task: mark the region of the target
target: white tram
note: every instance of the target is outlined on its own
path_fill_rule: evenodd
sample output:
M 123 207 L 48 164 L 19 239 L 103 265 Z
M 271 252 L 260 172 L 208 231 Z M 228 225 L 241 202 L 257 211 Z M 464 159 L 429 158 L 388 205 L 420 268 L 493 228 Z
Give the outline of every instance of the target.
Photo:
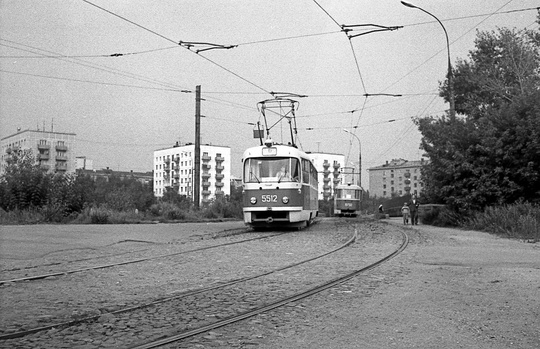
M 267 140 L 264 145 L 253 147 L 246 150 L 243 156 L 243 211 L 245 224 L 256 228 L 265 228 L 278 226 L 283 227 L 301 227 L 309 225 L 318 214 L 318 192 L 317 171 L 306 153 L 291 145 L 274 144 L 271 140 Z

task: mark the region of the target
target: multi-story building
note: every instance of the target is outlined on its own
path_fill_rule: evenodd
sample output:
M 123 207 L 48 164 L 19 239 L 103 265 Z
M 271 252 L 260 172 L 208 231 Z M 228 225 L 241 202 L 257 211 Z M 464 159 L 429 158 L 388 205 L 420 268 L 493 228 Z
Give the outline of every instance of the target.
M 327 200 L 332 197 L 334 188 L 342 182 L 342 171 L 345 160 L 345 156 L 341 154 L 321 153 L 308 153 L 318 172 L 319 192 L 319 199 L 323 199 Z
M 89 159 L 85 156 L 77 156 L 75 159 L 75 169 L 78 170 L 93 170 L 93 160 Z
M 420 195 L 423 185 L 421 178 L 421 168 L 425 163 L 423 159 L 419 161 L 409 161 L 402 159 L 395 159 L 380 166 L 369 168 L 369 190 L 370 196 L 385 197 L 390 197 L 394 195 L 402 196 L 408 194 L 413 194 Z
M 24 130 L 12 135 L 5 137 L 0 140 L 1 153 L 0 164 L 0 173 L 3 173 L 8 160 L 12 152 L 18 150 L 30 151 L 42 168 L 48 171 L 64 173 L 75 172 L 74 150 L 75 146 L 75 138 L 76 134 L 72 133 L 50 132 L 44 131 Z
M 195 156 L 195 146 L 191 142 L 184 145 L 178 144 L 172 147 L 154 151 L 154 195 L 161 198 L 168 188 L 188 197 L 193 199 L 193 187 Z M 231 152 L 230 147 L 210 145 L 201 145 L 200 192 L 201 203 L 205 203 L 219 195 L 230 195 L 231 163 Z

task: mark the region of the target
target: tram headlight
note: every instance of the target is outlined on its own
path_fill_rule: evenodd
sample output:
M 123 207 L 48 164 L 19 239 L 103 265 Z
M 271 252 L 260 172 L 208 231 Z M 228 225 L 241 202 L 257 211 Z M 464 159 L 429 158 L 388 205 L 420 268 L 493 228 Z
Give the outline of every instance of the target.
M 256 197 L 251 197 L 250 201 L 252 205 L 253 204 L 256 204 L 257 202 L 257 201 Z
M 286 196 L 285 195 L 282 199 L 282 201 L 285 205 L 286 204 L 289 202 L 289 198 Z

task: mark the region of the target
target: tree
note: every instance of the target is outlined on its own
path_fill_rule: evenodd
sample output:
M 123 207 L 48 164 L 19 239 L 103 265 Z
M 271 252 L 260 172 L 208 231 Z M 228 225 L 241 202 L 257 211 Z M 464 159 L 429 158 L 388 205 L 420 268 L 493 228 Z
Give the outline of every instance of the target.
M 454 71 L 454 86 L 456 110 L 462 116 L 454 120 L 444 116 L 440 118 L 430 117 L 417 119 L 417 124 L 422 135 L 421 146 L 430 160 L 423 168 L 424 194 L 430 201 L 448 204 L 458 211 L 481 209 L 486 206 L 511 203 L 521 200 L 539 201 L 540 195 L 540 32 L 511 30 L 503 28 L 495 32 L 478 32 L 474 50 L 470 51 L 469 60 L 459 60 Z M 440 94 L 448 100 L 447 80 L 440 88 Z
M 31 150 L 26 150 L 18 149 L 10 151 L 5 171 L 0 180 L 0 207 L 7 211 L 18 209 L 26 209 L 32 207 L 39 208 L 47 203 L 48 187 L 52 179 L 50 174 L 40 168 L 36 162 Z

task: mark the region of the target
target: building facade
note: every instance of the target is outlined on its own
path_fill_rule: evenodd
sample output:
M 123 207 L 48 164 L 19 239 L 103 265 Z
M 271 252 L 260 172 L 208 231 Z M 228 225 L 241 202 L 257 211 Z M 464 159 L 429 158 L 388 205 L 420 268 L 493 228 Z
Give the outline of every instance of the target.
M 319 199 L 327 200 L 331 198 L 335 187 L 342 182 L 342 171 L 345 160 L 345 156 L 341 154 L 323 153 L 308 153 L 318 172 L 319 192 Z
M 52 172 L 69 173 L 75 172 L 75 155 L 74 151 L 76 134 L 72 133 L 49 132 L 45 131 L 24 130 L 12 135 L 6 137 L 0 140 L 1 153 L 0 164 L 0 173 L 3 173 L 12 152 L 19 150 L 30 151 L 35 158 L 37 163 L 45 170 Z
M 191 143 L 183 145 L 176 145 L 170 148 L 154 151 L 153 169 L 154 173 L 154 195 L 161 198 L 169 188 L 182 195 L 193 198 L 193 187 L 195 156 L 195 146 Z M 201 145 L 200 192 L 201 203 L 205 203 L 220 195 L 230 195 L 231 165 L 231 152 L 230 147 L 209 145 Z
M 395 159 L 380 166 L 369 168 L 369 190 L 370 196 L 385 197 L 390 197 L 393 195 L 402 196 L 408 194 L 414 194 L 418 195 L 422 192 L 423 184 L 421 178 L 421 168 L 425 163 L 423 159 L 420 161 L 410 161 L 402 159 Z

